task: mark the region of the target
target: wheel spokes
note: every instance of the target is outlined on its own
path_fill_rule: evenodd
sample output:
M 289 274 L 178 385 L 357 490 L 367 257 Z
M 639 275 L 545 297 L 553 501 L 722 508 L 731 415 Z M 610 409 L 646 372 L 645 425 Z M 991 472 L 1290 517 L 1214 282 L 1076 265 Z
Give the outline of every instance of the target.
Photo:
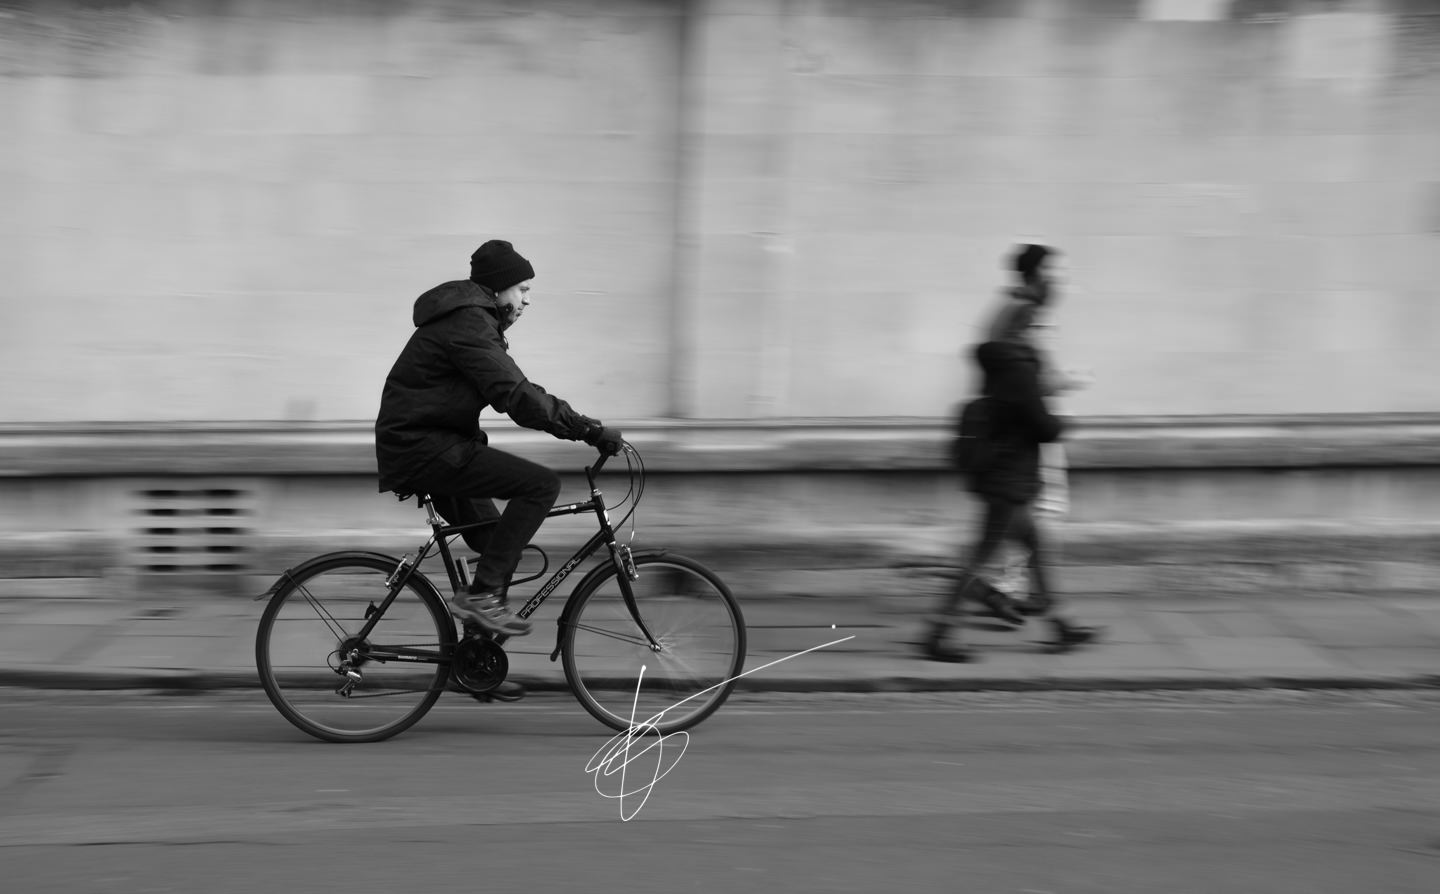
M 650 650 L 651 648 L 649 641 L 640 634 L 627 634 L 604 629 L 587 624 L 571 624 L 574 629 L 587 632 L 634 645 Z
M 267 609 L 257 653 L 267 693 L 287 719 L 311 735 L 334 741 L 377 741 L 406 728 L 427 711 L 445 688 L 453 655 L 446 633 L 453 634 L 453 621 L 433 593 L 413 581 L 395 589 L 387 581 L 393 569 L 386 561 L 366 556 L 342 556 L 332 564 L 317 564 L 291 580 L 289 587 L 279 591 Z M 370 627 L 364 640 L 351 632 Z
M 310 606 L 320 620 L 327 625 L 336 638 L 342 641 L 348 637 L 348 632 L 340 623 L 308 589 L 303 584 L 299 584 L 296 589 Z

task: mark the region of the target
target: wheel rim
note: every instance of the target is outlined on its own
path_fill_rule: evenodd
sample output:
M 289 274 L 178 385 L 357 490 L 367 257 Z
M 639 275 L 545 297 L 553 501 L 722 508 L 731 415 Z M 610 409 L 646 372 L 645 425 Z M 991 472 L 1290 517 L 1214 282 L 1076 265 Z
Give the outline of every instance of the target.
M 366 622 L 366 613 L 385 601 L 389 568 L 349 565 L 317 571 L 275 597 L 257 654 L 268 693 L 280 711 L 304 730 L 326 739 L 346 740 L 384 737 L 408 726 L 436 700 L 448 674 L 448 664 L 399 661 L 398 654 L 440 656 L 445 647 L 441 624 L 452 625 L 448 616 L 438 617 L 434 605 L 411 584 L 403 588 L 367 637 L 362 640 L 356 636 Z M 353 659 L 349 665 L 361 675 L 346 697 L 339 692 L 347 678 L 343 671 L 346 650 Z
M 745 657 L 743 626 L 718 583 L 686 565 L 660 560 L 639 565 L 639 580 L 632 583 L 643 620 L 663 648 L 655 652 L 637 628 L 624 602 L 616 576 L 603 579 L 575 614 L 566 658 L 577 695 L 601 720 L 618 729 L 652 723 L 662 731 L 685 728 L 710 714 L 728 695 Z

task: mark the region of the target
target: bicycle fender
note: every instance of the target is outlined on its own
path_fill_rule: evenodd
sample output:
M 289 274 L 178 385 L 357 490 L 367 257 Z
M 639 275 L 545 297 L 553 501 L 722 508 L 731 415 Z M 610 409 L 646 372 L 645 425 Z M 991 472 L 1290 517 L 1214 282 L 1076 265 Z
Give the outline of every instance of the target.
M 572 591 L 563 608 L 557 622 L 555 647 L 549 657 L 552 662 L 556 661 L 561 653 L 563 642 L 563 634 L 573 610 L 577 595 L 585 591 L 594 580 L 610 571 L 618 572 L 613 562 L 601 562 L 584 575 Z M 673 551 L 666 548 L 650 548 L 632 552 L 632 559 L 638 560 L 649 557 L 661 557 Z
M 308 559 L 298 565 L 288 568 L 277 577 L 267 590 L 254 597 L 252 601 L 262 601 L 272 597 L 287 583 L 293 582 L 295 576 L 308 570 L 319 563 L 341 558 L 364 558 L 377 559 L 393 565 L 398 565 L 400 560 L 390 555 L 371 551 L 350 550 L 333 552 L 320 555 Z

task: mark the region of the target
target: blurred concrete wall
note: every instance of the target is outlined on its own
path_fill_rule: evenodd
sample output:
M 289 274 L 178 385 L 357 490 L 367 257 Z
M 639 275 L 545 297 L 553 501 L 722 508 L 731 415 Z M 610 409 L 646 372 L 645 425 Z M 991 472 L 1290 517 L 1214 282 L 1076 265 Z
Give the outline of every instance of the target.
M 604 419 L 931 416 L 945 413 L 969 375 L 959 354 L 1001 282 L 1000 256 L 1014 240 L 1046 240 L 1066 249 L 1070 274 L 1060 315 L 1062 360 L 1095 368 L 1097 385 L 1073 404 L 1082 415 L 1432 411 L 1440 354 L 1431 348 L 1440 318 L 1440 2 L 1424 0 L 554 0 L 0 2 L 0 374 L 0 422 L 369 420 L 419 291 L 466 273 L 466 255 L 489 236 L 509 237 L 537 265 L 536 308 L 514 334 L 514 353 L 535 380 Z

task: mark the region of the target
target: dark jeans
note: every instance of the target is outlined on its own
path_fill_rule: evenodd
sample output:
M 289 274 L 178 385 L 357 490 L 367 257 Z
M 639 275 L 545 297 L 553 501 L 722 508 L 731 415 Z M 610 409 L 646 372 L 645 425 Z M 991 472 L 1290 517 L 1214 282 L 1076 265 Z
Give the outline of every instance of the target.
M 461 534 L 466 544 L 479 555 L 471 588 L 475 593 L 501 590 L 508 582 L 526 545 L 531 541 L 557 500 L 562 486 L 556 473 L 544 466 L 491 447 L 476 440 L 454 446 L 421 469 L 410 481 L 411 488 L 431 494 L 436 511 L 451 525 L 495 522 Z M 495 506 L 495 498 L 508 501 L 502 514 Z
M 1054 606 L 1054 597 L 1049 585 L 1045 554 L 1033 516 L 1031 502 L 1019 503 L 987 495 L 979 538 L 969 550 L 955 587 L 942 602 L 937 622 L 944 624 L 959 617 L 965 596 L 972 594 L 972 589 L 987 585 L 976 577 L 983 572 L 1006 539 L 1018 542 L 1028 549 L 1030 554 L 1028 562 L 1032 598 L 1048 611 Z

